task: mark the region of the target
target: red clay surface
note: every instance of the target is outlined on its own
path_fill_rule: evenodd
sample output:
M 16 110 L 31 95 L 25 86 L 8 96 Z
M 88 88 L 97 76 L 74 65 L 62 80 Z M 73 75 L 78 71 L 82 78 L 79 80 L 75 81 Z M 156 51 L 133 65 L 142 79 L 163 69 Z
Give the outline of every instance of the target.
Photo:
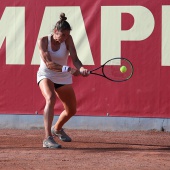
M 62 144 L 63 149 L 50 149 L 42 148 L 42 143 L 44 135 L 44 130 L 11 130 L 8 129 L 4 130 L 0 130 L 0 170 L 170 170 L 170 133 L 168 132 L 147 131 L 119 132 L 90 131 L 82 130 L 64 130 L 72 137 L 73 141 L 69 143 L 65 143 L 56 138 L 55 139 L 58 143 Z

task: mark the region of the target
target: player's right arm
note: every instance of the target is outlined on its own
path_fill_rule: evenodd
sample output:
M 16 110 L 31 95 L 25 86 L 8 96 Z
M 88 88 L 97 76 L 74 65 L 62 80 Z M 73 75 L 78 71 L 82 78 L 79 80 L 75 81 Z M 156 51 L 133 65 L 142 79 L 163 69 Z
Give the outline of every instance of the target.
M 62 68 L 63 66 L 53 62 L 51 59 L 51 57 L 48 51 L 48 37 L 43 37 L 38 40 L 38 44 L 40 55 L 42 59 L 46 65 L 48 69 L 58 72 L 62 72 Z M 69 67 L 68 72 L 70 72 L 72 75 L 77 76 L 80 74 L 79 71 L 73 68 Z
M 62 72 L 62 65 L 57 64 L 53 62 L 52 63 L 51 57 L 48 51 L 48 37 L 43 37 L 38 40 L 38 44 L 40 55 L 42 59 L 46 65 L 48 69 L 59 72 Z

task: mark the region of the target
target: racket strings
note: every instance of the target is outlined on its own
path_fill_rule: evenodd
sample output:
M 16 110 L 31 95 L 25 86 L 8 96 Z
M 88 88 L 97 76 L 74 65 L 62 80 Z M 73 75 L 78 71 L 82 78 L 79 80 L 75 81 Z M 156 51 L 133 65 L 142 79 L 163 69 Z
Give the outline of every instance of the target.
M 131 77 L 133 72 L 133 68 L 130 62 L 127 60 L 119 58 L 120 59 L 114 59 L 109 61 L 104 65 L 103 69 L 103 73 L 107 78 L 112 80 L 115 81 L 123 81 L 127 80 Z M 122 73 L 120 70 L 120 68 L 123 66 L 125 66 L 127 70 L 126 71 Z

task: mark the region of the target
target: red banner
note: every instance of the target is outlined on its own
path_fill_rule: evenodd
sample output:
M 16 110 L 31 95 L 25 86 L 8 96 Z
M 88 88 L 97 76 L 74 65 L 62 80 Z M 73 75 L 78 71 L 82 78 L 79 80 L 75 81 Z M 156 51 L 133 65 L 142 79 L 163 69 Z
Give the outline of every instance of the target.
M 170 23 L 169 19 L 170 13 L 170 4 L 169 0 L 131 1 L 122 0 L 121 2 L 114 0 L 85 0 L 87 1 L 76 0 L 72 1 L 68 0 L 59 1 L 49 0 L 36 1 L 32 0 L 1 0 L 0 5 L 0 70 L 1 74 L 0 99 L 0 114 L 33 114 L 37 113 L 42 114 L 45 105 L 45 101 L 36 83 L 36 75 L 39 65 L 40 58 L 36 42 L 38 38 L 51 33 L 53 27 L 58 19 L 61 12 L 65 13 L 72 28 L 72 34 L 79 58 L 89 70 L 98 67 L 110 58 L 119 57 L 124 57 L 130 60 L 134 66 L 134 75 L 130 80 L 120 83 L 115 83 L 98 76 L 92 75 L 86 78 L 80 77 L 73 77 L 73 86 L 75 90 L 78 104 L 77 115 L 100 116 L 105 116 L 109 114 L 111 116 L 136 117 L 159 117 L 170 118 L 170 87 L 169 83 L 170 71 Z M 60 101 L 58 99 L 55 108 L 55 114 L 59 114 L 63 108 Z M 72 65 L 71 60 L 68 65 Z

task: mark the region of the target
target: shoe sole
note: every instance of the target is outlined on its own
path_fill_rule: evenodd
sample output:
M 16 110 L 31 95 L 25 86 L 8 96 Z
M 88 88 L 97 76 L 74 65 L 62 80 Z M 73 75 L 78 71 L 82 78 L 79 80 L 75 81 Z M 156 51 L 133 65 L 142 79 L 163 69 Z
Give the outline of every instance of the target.
M 56 147 L 48 146 L 43 144 L 43 148 L 62 148 L 60 144 L 58 147 Z
M 54 134 L 52 134 L 53 138 L 57 137 L 59 139 L 64 142 L 71 142 L 73 140 L 65 140 L 61 139 L 58 135 Z

